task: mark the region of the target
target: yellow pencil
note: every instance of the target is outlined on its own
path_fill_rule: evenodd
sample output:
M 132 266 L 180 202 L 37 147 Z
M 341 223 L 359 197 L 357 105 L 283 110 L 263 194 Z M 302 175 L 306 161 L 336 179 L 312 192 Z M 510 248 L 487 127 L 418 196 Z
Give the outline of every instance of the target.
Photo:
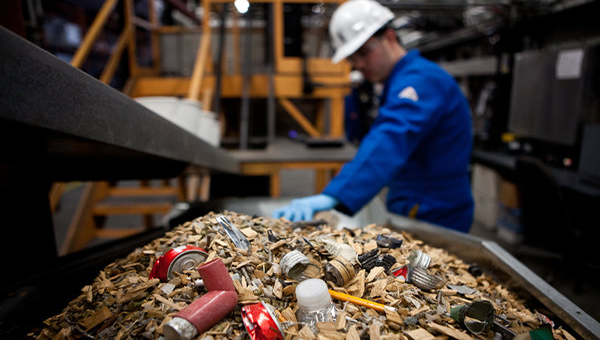
M 384 305 L 376 302 L 371 301 L 354 296 L 332 290 L 329 290 L 330 295 L 334 298 L 339 300 L 346 301 L 362 306 L 374 309 L 378 311 L 383 312 L 386 310 L 391 311 L 397 311 L 397 309 L 393 307 Z

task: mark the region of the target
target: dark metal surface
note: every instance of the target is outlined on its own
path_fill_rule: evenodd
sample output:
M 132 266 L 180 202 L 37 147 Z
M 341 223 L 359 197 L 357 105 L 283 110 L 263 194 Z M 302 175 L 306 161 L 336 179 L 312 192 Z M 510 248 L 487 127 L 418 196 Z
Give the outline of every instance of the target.
M 35 156 L 47 167 L 45 174 L 47 180 L 86 179 L 132 179 L 175 176 L 182 171 L 187 163 L 218 171 L 237 172 L 239 167 L 238 162 L 222 150 L 218 149 L 162 118 L 123 94 L 0 27 L 0 125 L 3 133 L 11 135 L 10 144 L 3 146 L 2 153 L 22 154 L 35 148 L 36 153 L 27 155 L 28 159 Z
M 523 156 L 507 154 L 500 152 L 490 151 L 475 149 L 472 154 L 472 162 L 484 165 L 493 169 L 499 173 L 504 178 L 511 181 L 517 181 L 517 160 Z M 590 198 L 597 199 L 600 195 L 600 188 L 593 183 L 587 184 L 585 181 L 585 174 L 582 174 L 581 171 L 575 171 L 568 169 L 564 169 L 547 165 L 542 165 L 545 171 L 550 173 L 561 187 L 578 193 Z
M 570 145 L 574 145 L 576 141 L 577 126 L 580 120 L 582 83 L 580 77 L 572 79 L 557 79 L 556 74 L 558 52 L 553 51 L 524 52 L 516 54 L 513 81 L 509 119 L 509 130 L 520 136 L 535 138 L 545 141 Z
M 323 161 L 321 162 L 332 161 L 350 161 L 354 156 L 356 152 L 356 147 L 351 144 L 344 144 L 340 147 L 324 147 L 314 148 L 308 147 L 305 143 L 298 141 L 293 141 L 288 139 L 278 138 L 273 143 L 269 144 L 265 150 L 240 150 L 230 151 L 230 154 L 237 160 L 241 162 L 308 162 Z

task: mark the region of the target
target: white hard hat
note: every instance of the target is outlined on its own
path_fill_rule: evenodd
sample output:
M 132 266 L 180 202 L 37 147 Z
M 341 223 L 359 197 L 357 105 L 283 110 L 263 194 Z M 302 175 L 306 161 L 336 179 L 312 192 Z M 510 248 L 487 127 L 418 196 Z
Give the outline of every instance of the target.
M 336 63 L 351 55 L 357 50 L 376 32 L 391 20 L 395 16 L 390 9 L 373 0 L 350 0 L 340 5 L 333 14 L 331 20 L 329 27 L 329 32 L 335 52 L 331 62 Z

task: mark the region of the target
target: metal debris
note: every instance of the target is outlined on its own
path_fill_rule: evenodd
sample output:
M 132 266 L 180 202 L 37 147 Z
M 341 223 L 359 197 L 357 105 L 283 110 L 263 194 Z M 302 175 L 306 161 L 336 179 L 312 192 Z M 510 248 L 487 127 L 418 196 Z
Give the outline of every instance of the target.
M 497 315 L 503 317 L 494 322 L 516 335 L 540 328 L 543 324 L 533 307 L 526 305 L 526 301 L 486 273 L 475 278 L 469 271 L 469 265 L 443 249 L 431 247 L 409 234 L 374 225 L 349 230 L 337 229 L 331 224 L 308 225 L 294 232 L 290 221 L 250 216 L 227 211 L 222 213 L 249 241 L 248 252 L 236 247 L 228 236 L 219 232 L 218 214 L 211 213 L 179 226 L 161 237 L 106 266 L 90 285 L 83 287 L 80 295 L 69 303 L 61 313 L 46 320 L 43 330 L 28 336 L 40 339 L 68 339 L 77 338 L 128 339 L 133 338 L 158 339 L 165 324 L 181 310 L 207 293 L 207 289 L 197 283 L 201 276 L 195 269 L 175 272 L 168 282 L 148 278 L 154 263 L 161 255 L 178 246 L 194 246 L 204 248 L 208 254 L 206 262 L 220 257 L 232 277 L 239 301 L 236 309 L 204 333 L 197 339 L 242 339 L 248 337 L 242 321 L 241 307 L 263 302 L 271 306 L 282 325 L 284 339 L 315 338 L 353 339 L 367 338 L 382 339 L 433 337 L 462 337 L 469 334 L 449 314 L 453 307 L 466 305 L 477 300 L 489 300 Z M 296 320 L 297 305 L 294 292 L 298 282 L 287 277 L 280 265 L 281 258 L 293 250 L 300 250 L 320 271 L 320 278 L 324 278 L 326 265 L 345 252 L 353 258 L 378 248 L 381 255 L 393 257 L 397 262 L 388 270 L 378 265 L 366 270 L 354 264 L 355 275 L 328 283 L 329 289 L 392 307 L 396 310 L 381 312 L 345 301 L 333 300 L 340 313 L 334 322 L 318 324 L 318 334 Z M 431 257 L 428 273 L 450 285 L 467 287 L 475 290 L 474 294 L 457 294 L 456 290 L 437 286 L 429 291 L 390 274 L 409 263 L 409 257 L 413 250 L 419 250 Z M 380 234 L 403 242 L 397 249 L 382 247 L 375 242 Z M 555 339 L 565 339 L 573 337 L 559 326 L 552 330 Z M 494 338 L 494 330 L 486 328 L 479 337 Z M 331 254 L 338 248 L 343 248 L 340 254 Z M 315 247 L 309 246 L 304 237 Z
M 396 258 L 388 254 L 379 254 L 379 248 L 378 248 L 364 254 L 361 254 L 358 258 L 362 268 L 369 271 L 375 267 L 380 266 L 378 267 L 383 267 L 386 271 L 390 269 L 396 262 Z

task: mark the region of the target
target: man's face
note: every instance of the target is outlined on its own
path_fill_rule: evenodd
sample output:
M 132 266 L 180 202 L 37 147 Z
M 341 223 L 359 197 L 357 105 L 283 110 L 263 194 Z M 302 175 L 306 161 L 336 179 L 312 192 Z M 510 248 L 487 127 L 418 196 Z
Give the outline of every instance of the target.
M 373 82 L 380 82 L 385 81 L 389 73 L 387 64 L 389 58 L 386 53 L 385 41 L 383 37 L 371 37 L 354 53 L 346 59 L 354 66 L 354 68 L 361 72 L 368 81 Z

